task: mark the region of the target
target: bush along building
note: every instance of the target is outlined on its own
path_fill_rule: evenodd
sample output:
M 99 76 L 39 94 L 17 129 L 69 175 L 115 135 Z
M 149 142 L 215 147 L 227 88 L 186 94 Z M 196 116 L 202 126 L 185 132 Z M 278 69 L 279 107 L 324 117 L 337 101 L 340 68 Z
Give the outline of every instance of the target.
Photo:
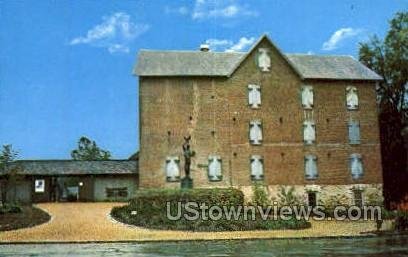
M 382 78 L 350 56 L 325 56 L 282 53 L 267 36 L 262 36 L 247 53 L 227 52 L 211 52 L 204 44 L 199 51 L 161 51 L 141 50 L 134 72 L 139 78 L 140 125 L 139 188 L 180 188 L 180 179 L 184 176 L 182 146 L 185 136 L 191 136 L 191 148 L 196 152 L 191 162 L 191 176 L 195 188 L 222 187 L 235 187 L 243 190 L 248 197 L 251 193 L 253 184 L 257 182 L 264 184 L 272 198 L 276 198 L 282 187 L 294 187 L 297 196 L 310 204 L 338 200 L 351 205 L 367 204 L 382 197 L 382 175 L 375 86 Z
M 0 171 L 0 185 L 2 189 L 7 191 L 6 196 L 8 202 L 30 203 L 60 201 L 122 201 L 130 199 L 137 188 L 138 180 L 138 176 L 137 161 L 133 160 L 84 161 L 68 160 L 22 160 L 11 163 L 6 172 L 4 170 Z

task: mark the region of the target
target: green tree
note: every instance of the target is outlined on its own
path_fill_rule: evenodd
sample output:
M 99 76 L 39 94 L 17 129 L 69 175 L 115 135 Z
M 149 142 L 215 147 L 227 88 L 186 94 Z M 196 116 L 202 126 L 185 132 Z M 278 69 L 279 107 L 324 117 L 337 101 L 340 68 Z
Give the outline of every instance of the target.
M 359 54 L 359 58 L 362 63 L 382 76 L 384 80 L 377 85 L 377 92 L 379 108 L 379 116 L 381 143 L 381 147 L 384 177 L 384 192 L 385 204 L 389 209 L 391 201 L 400 201 L 406 193 L 401 189 L 406 189 L 407 178 L 406 169 L 406 162 L 407 154 L 401 132 L 408 120 L 408 16 L 408 12 L 398 12 L 389 23 L 390 27 L 384 40 L 380 40 L 376 35 L 368 42 L 360 44 Z
M 7 144 L 9 145 L 3 145 L 3 147 L 0 154 L 0 174 L 4 174 L 5 180 L 2 184 L 1 187 L 1 199 L 3 203 L 7 202 L 9 189 L 12 185 L 16 183 L 17 177 L 17 170 L 10 167 L 10 164 L 15 160 L 18 155 L 18 153 L 14 150 L 13 149 L 11 144 Z
M 88 160 L 86 161 L 95 160 L 109 160 L 111 156 L 110 152 L 105 150 L 103 150 L 97 146 L 96 142 L 91 140 L 84 136 L 79 139 L 78 144 L 78 148 L 72 151 L 71 150 L 71 155 L 72 159 L 77 160 Z

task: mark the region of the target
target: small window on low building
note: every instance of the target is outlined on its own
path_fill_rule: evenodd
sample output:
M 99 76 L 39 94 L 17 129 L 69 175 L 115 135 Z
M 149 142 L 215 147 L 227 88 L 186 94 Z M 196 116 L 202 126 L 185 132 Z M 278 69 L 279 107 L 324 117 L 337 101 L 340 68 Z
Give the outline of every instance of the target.
M 314 104 L 314 94 L 313 87 L 311 86 L 303 86 L 302 89 L 301 93 L 302 103 L 303 108 L 308 109 L 312 109 Z
M 360 208 L 363 207 L 363 197 L 362 190 L 353 190 L 354 198 L 354 205 L 360 207 Z
M 179 157 L 175 156 L 169 156 L 168 158 L 167 156 L 165 167 L 166 176 L 166 180 L 169 182 L 179 181 L 180 178 Z
M 348 127 L 349 143 L 352 144 L 360 144 L 360 125 L 358 121 L 349 121 Z
M 306 179 L 317 179 L 318 175 L 317 162 L 317 157 L 314 155 L 306 155 L 304 160 L 305 176 Z
M 362 158 L 360 154 L 352 154 L 350 157 L 350 166 L 351 174 L 353 179 L 358 179 L 363 177 L 363 172 L 364 174 L 363 167 Z
M 35 192 L 38 193 L 44 193 L 45 191 L 45 180 L 43 179 L 36 179 L 35 182 Z
M 264 173 L 263 160 L 262 156 L 258 155 L 252 155 L 250 159 L 251 175 L 251 179 L 254 180 L 262 180 L 264 177 Z
M 315 125 L 314 121 L 308 120 L 310 121 L 305 121 L 303 127 L 303 132 L 304 140 L 305 144 L 312 144 L 315 142 L 316 138 Z
M 348 86 L 346 89 L 346 103 L 347 107 L 349 110 L 353 110 L 358 109 L 359 103 L 357 88 L 353 86 Z
M 252 109 L 253 108 L 259 108 L 261 104 L 261 90 L 259 85 L 250 84 L 249 86 L 248 84 L 248 102 Z
M 313 208 L 317 206 L 317 193 L 313 191 L 309 191 L 308 193 L 307 191 L 308 201 L 308 206 Z
M 220 156 L 216 155 L 210 155 L 208 159 L 208 177 L 210 181 L 218 181 L 222 180 L 222 160 Z
M 128 191 L 127 187 L 124 187 L 120 188 L 106 188 L 106 194 L 107 198 L 126 198 L 128 195 Z
M 254 120 L 256 121 L 251 121 L 249 127 L 250 131 L 249 132 L 249 139 L 251 144 L 255 145 L 259 145 L 261 144 L 263 139 L 262 132 L 262 122 L 259 120 Z

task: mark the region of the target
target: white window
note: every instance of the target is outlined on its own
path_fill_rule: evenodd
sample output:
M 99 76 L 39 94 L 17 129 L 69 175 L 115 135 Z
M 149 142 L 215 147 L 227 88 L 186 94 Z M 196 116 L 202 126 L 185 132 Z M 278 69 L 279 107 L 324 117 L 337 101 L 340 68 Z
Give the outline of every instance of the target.
M 315 125 L 314 121 L 308 120 L 310 121 L 305 121 L 303 127 L 303 132 L 304 142 L 307 144 L 312 144 L 315 142 L 316 138 Z
M 175 156 L 168 156 L 166 160 L 166 164 L 165 169 L 167 182 L 168 181 L 170 182 L 177 181 L 180 179 L 180 174 L 179 161 L 180 163 L 179 157 Z
M 259 108 L 261 104 L 261 94 L 260 87 L 259 85 L 255 85 L 251 84 L 249 85 L 248 86 L 248 101 L 249 105 L 253 108 Z
M 363 169 L 362 158 L 360 154 L 351 154 L 350 159 L 350 166 L 351 174 L 353 179 L 357 179 L 362 178 L 364 171 Z
M 222 178 L 222 161 L 220 156 L 216 155 L 210 155 L 208 159 L 209 164 L 208 165 L 208 176 L 210 181 L 220 181 Z
M 360 144 L 360 125 L 358 121 L 349 121 L 348 127 L 349 141 L 350 144 Z
M 313 108 L 314 100 L 314 96 L 313 87 L 311 86 L 303 86 L 302 89 L 302 94 L 301 92 L 302 100 L 302 104 L 303 108 L 308 109 L 309 109 Z
M 358 97 L 357 88 L 353 86 L 348 86 L 346 89 L 346 94 L 347 108 L 350 110 L 358 109 L 359 101 Z
M 305 176 L 306 179 L 315 179 L 318 177 L 317 160 L 316 156 L 314 155 L 306 155 L 304 160 Z
M 251 121 L 250 124 L 249 139 L 251 144 L 255 145 L 259 145 L 261 144 L 263 139 L 262 134 L 262 122 L 259 120 L 254 120 L 256 121 Z
M 36 179 L 35 182 L 35 192 L 37 193 L 41 193 L 45 192 L 45 180 L 43 179 Z
M 263 163 L 263 158 L 259 155 L 252 155 L 250 160 L 251 174 L 251 179 L 254 180 L 262 180 L 264 176 Z

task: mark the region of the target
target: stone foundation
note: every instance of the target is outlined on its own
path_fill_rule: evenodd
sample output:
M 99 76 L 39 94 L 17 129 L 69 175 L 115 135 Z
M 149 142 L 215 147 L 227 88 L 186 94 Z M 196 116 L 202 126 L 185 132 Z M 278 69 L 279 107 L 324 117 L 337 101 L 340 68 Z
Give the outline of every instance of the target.
M 309 191 L 316 192 L 316 195 L 318 204 L 325 205 L 334 201 L 334 199 L 344 205 L 354 205 L 354 190 L 361 190 L 363 203 L 365 205 L 374 205 L 383 203 L 383 193 L 382 195 L 383 188 L 382 184 L 350 184 L 348 185 L 289 185 L 285 186 L 277 185 L 270 185 L 265 187 L 272 202 L 280 202 L 279 193 L 283 188 L 287 191 L 292 187 L 294 187 L 294 193 L 302 204 L 307 204 L 307 194 Z M 247 202 L 251 202 L 253 194 L 253 188 L 250 186 L 237 187 L 243 191 Z

